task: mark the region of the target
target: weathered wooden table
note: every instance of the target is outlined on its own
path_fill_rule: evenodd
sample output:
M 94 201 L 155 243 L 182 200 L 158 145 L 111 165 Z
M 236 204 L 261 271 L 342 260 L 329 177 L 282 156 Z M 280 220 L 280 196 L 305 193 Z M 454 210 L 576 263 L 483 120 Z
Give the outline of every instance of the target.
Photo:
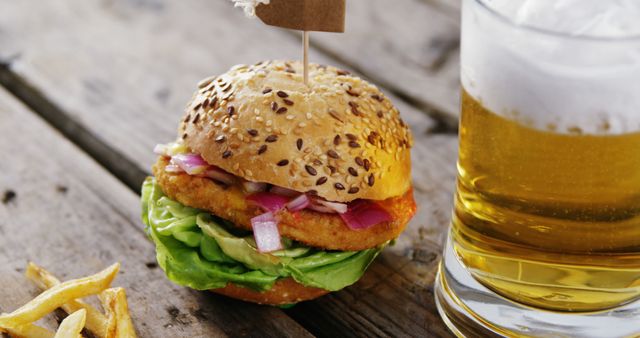
M 154 159 L 153 145 L 173 139 L 178 119 L 199 78 L 223 72 L 236 63 L 253 63 L 265 59 L 300 58 L 299 34 L 266 26 L 244 18 L 242 13 L 223 0 L 0 0 L 0 213 L 0 312 L 12 310 L 38 294 L 22 275 L 26 262 L 32 259 L 65 278 L 86 275 L 116 261 L 122 262 L 122 271 L 115 284 L 127 288 L 134 321 L 141 337 L 279 336 L 408 336 L 451 337 L 434 308 L 433 284 L 451 208 L 455 176 L 458 75 L 459 0 L 351 0 L 348 4 L 347 34 L 312 34 L 312 61 L 344 67 L 376 83 L 392 98 L 412 127 L 416 141 L 413 153 L 414 187 L 420 211 L 394 247 L 388 248 L 357 284 L 342 291 L 286 310 L 243 303 L 208 293 L 192 291 L 169 283 L 155 263 L 153 245 L 145 237 L 139 217 L 139 186 Z

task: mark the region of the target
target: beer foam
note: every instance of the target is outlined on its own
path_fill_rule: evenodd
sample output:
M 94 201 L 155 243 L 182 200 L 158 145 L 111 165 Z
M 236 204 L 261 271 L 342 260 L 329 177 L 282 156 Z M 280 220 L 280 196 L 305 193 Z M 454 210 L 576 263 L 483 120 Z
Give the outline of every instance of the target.
M 640 6 L 624 0 L 548 0 L 466 0 L 463 10 L 463 41 L 461 53 L 461 80 L 466 91 L 493 112 L 535 128 L 563 133 L 618 134 L 640 131 L 640 19 Z M 483 7 L 485 5 L 504 15 L 508 20 Z M 513 22 L 535 28 L 514 27 Z M 600 19 L 594 19 L 593 12 L 597 10 Z M 537 28 L 555 33 L 535 31 Z M 609 11 L 601 6 L 614 8 Z

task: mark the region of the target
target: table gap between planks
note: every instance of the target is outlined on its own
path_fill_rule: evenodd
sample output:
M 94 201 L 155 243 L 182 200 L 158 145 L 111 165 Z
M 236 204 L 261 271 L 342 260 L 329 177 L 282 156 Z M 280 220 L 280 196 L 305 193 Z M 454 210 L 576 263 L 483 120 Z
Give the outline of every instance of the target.
M 369 12 L 358 11 L 359 1 L 350 1 L 347 35 L 312 35 L 319 40 L 312 52 L 312 61 L 363 71 L 363 77 L 379 81 L 413 129 L 416 145 L 413 150 L 414 187 L 420 211 L 395 246 L 386 250 L 357 285 L 286 311 L 236 302 L 170 285 L 157 268 L 149 271 L 144 264 L 153 261 L 153 250 L 141 231 L 136 196 L 79 151 L 42 151 L 26 156 L 22 163 L 35 163 L 32 158 L 59 156 L 52 168 L 58 168 L 56 179 L 72 179 L 87 188 L 72 201 L 64 201 L 59 194 L 45 195 L 45 201 L 65 202 L 70 211 L 70 221 L 57 215 L 51 205 L 41 201 L 42 211 L 0 205 L 6 214 L 2 221 L 18 228 L 16 220 L 30 215 L 18 236 L 46 232 L 41 222 L 58 229 L 61 242 L 73 242 L 76 235 L 85 246 L 59 248 L 60 256 L 72 259 L 97 256 L 94 261 L 74 263 L 73 270 L 66 261 L 36 250 L 55 247 L 56 242 L 31 239 L 13 252 L 14 266 L 7 269 L 13 284 L 21 277 L 13 271 L 32 258 L 70 277 L 94 271 L 118 258 L 126 264 L 120 284 L 132 290 L 132 305 L 141 336 L 156 337 L 161 332 L 188 337 L 231 335 L 304 335 L 298 323 L 315 336 L 450 336 L 436 313 L 432 288 L 443 237 L 449 220 L 455 176 L 456 138 L 448 124 L 427 116 L 425 112 L 439 117 L 456 113 L 427 95 L 419 101 L 404 102 L 403 73 L 398 71 L 399 82 L 377 80 L 388 75 L 385 70 L 378 72 L 362 62 L 394 65 L 404 61 L 387 56 L 363 60 L 332 45 L 319 46 L 332 39 L 351 45 L 350 33 L 365 38 L 367 32 L 381 29 Z M 151 150 L 155 143 L 173 140 L 179 117 L 199 78 L 223 72 L 235 63 L 252 63 L 265 59 L 300 58 L 300 43 L 292 34 L 244 19 L 241 13 L 222 1 L 189 0 L 180 2 L 155 0 L 87 1 L 75 0 L 43 2 L 2 0 L 0 16 L 0 82 L 135 192 L 154 159 Z M 4 169 L 0 189 L 16 189 L 16 204 L 39 193 L 29 179 L 5 181 Z M 453 16 L 424 1 L 404 0 L 405 6 L 456 22 Z M 44 126 L 33 132 L 22 131 L 20 144 L 42 144 L 40 133 L 46 134 Z M 428 84 L 434 79 L 458 84 L 451 71 L 430 74 L 421 80 Z M 6 298 L 0 290 L 0 307 L 18 306 L 17 298 Z M 382 0 L 371 1 L 379 17 L 389 9 Z M 15 148 L 16 141 L 3 135 L 3 153 Z M 68 144 L 52 129 L 49 144 Z M 381 42 L 372 36 L 371 44 L 358 46 L 375 52 Z M 411 21 L 421 32 L 430 32 L 428 23 Z M 76 160 L 92 164 L 78 176 Z M 14 294 L 35 295 L 35 289 L 25 288 Z M 426 45 L 439 35 L 425 33 Z M 35 113 L 22 107 L 16 110 L 27 116 Z M 456 64 L 455 56 L 448 55 L 445 64 Z M 161 285 L 155 290 L 144 290 L 148 283 Z M 0 241 L 18 241 L 14 237 L 3 235 Z M 178 308 L 179 319 L 168 318 L 177 311 L 166 306 Z M 140 279 L 128 279 L 126 271 L 130 271 Z M 92 229 L 99 228 L 104 234 L 97 237 Z M 394 36 L 382 33 L 383 42 Z M 447 94 L 455 99 L 457 88 Z M 389 24 L 386 29 L 399 29 Z

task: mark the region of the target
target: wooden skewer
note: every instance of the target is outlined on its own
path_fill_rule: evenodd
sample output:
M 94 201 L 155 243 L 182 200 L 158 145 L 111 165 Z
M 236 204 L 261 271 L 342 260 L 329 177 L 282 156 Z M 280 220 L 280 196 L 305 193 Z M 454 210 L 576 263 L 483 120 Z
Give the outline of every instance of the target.
M 308 53 L 309 47 L 309 31 L 304 31 L 303 36 L 303 55 L 304 81 L 305 85 L 308 85 L 309 69 Z

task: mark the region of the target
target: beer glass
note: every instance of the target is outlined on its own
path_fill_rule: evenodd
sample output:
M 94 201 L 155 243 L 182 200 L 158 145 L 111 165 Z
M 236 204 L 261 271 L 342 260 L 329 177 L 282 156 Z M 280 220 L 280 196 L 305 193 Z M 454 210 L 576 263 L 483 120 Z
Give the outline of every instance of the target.
M 458 180 L 452 223 L 436 285 L 436 298 L 442 318 L 457 335 L 470 337 L 489 336 L 562 337 L 627 337 L 640 335 L 640 0 L 463 0 L 461 54 L 462 107 L 459 134 Z

